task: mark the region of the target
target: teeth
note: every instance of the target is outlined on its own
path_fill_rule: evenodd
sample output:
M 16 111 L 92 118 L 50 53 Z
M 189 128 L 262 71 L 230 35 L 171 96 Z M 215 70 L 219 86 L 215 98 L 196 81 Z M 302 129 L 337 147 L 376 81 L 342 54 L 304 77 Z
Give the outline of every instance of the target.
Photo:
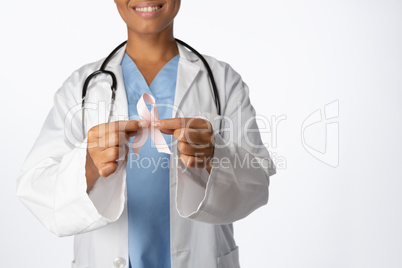
M 136 11 L 145 12 L 152 12 L 157 10 L 161 8 L 163 6 L 157 5 L 159 6 L 147 7 L 139 8 L 135 8 Z

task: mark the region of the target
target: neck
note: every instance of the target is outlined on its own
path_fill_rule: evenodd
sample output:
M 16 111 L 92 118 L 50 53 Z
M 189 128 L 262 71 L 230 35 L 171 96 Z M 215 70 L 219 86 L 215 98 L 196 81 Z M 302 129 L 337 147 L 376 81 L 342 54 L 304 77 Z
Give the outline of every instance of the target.
M 167 27 L 159 33 L 155 34 L 143 34 L 136 32 L 128 30 L 128 39 L 126 49 L 126 53 L 135 61 L 149 62 L 153 62 L 168 61 L 179 53 L 177 45 L 173 35 L 173 24 Z

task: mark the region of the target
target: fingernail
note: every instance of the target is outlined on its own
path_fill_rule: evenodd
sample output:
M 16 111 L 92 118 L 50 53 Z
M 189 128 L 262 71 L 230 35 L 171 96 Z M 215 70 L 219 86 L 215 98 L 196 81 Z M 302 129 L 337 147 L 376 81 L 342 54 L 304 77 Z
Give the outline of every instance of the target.
M 160 121 L 158 120 L 156 121 L 154 121 L 151 123 L 153 127 L 159 127 L 160 125 Z
M 139 121 L 138 125 L 141 127 L 147 127 L 148 126 L 148 122 L 146 121 Z

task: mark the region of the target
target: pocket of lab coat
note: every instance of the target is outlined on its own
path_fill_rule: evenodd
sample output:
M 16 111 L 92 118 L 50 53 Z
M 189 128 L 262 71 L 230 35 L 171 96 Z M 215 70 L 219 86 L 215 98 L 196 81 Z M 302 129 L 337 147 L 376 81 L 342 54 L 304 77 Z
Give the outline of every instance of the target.
M 240 268 L 239 263 L 239 250 L 237 246 L 236 248 L 229 253 L 217 259 L 217 264 L 218 264 L 217 268 Z

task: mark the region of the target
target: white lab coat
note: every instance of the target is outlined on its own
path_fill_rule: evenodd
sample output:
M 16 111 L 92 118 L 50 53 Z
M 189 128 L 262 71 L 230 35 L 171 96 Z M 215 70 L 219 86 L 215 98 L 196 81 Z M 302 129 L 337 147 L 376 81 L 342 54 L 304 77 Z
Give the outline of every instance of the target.
M 216 79 L 223 114 L 226 118 L 224 126 L 233 130 L 218 133 L 220 119 L 217 112 L 207 72 L 201 60 L 178 43 L 180 56 L 176 91 L 174 103 L 178 110 L 173 112 L 172 117 L 201 117 L 210 121 L 214 129 L 215 146 L 214 157 L 219 160 L 223 159 L 222 163 L 215 162 L 210 174 L 204 169 L 186 169 L 177 156 L 177 145 L 173 143 L 171 159 L 174 165 L 170 172 L 171 268 L 239 268 L 238 248 L 233 237 L 233 222 L 243 218 L 268 201 L 269 177 L 276 173 L 266 147 L 254 148 L 249 144 L 263 145 L 254 117 L 255 113 L 248 96 L 248 88 L 239 75 L 227 64 L 206 56 Z M 52 232 L 59 236 L 75 235 L 73 268 L 97 268 L 128 267 L 128 226 L 126 206 L 126 160 L 120 161 L 116 172 L 107 178 L 99 178 L 88 195 L 86 191 L 85 167 L 86 157 L 86 139 L 82 134 L 80 105 L 83 82 L 87 76 L 100 67 L 102 60 L 84 66 L 72 74 L 54 96 L 54 106 L 47 118 L 39 136 L 23 166 L 17 184 L 17 194 L 26 207 Z M 111 96 L 111 77 L 100 75 L 90 84 L 86 102 L 85 131 L 96 125 L 107 122 Z M 112 121 L 128 119 L 128 107 L 120 63 L 124 54 L 123 47 L 106 67 L 116 74 L 118 84 Z M 247 136 L 241 129 L 250 129 Z

